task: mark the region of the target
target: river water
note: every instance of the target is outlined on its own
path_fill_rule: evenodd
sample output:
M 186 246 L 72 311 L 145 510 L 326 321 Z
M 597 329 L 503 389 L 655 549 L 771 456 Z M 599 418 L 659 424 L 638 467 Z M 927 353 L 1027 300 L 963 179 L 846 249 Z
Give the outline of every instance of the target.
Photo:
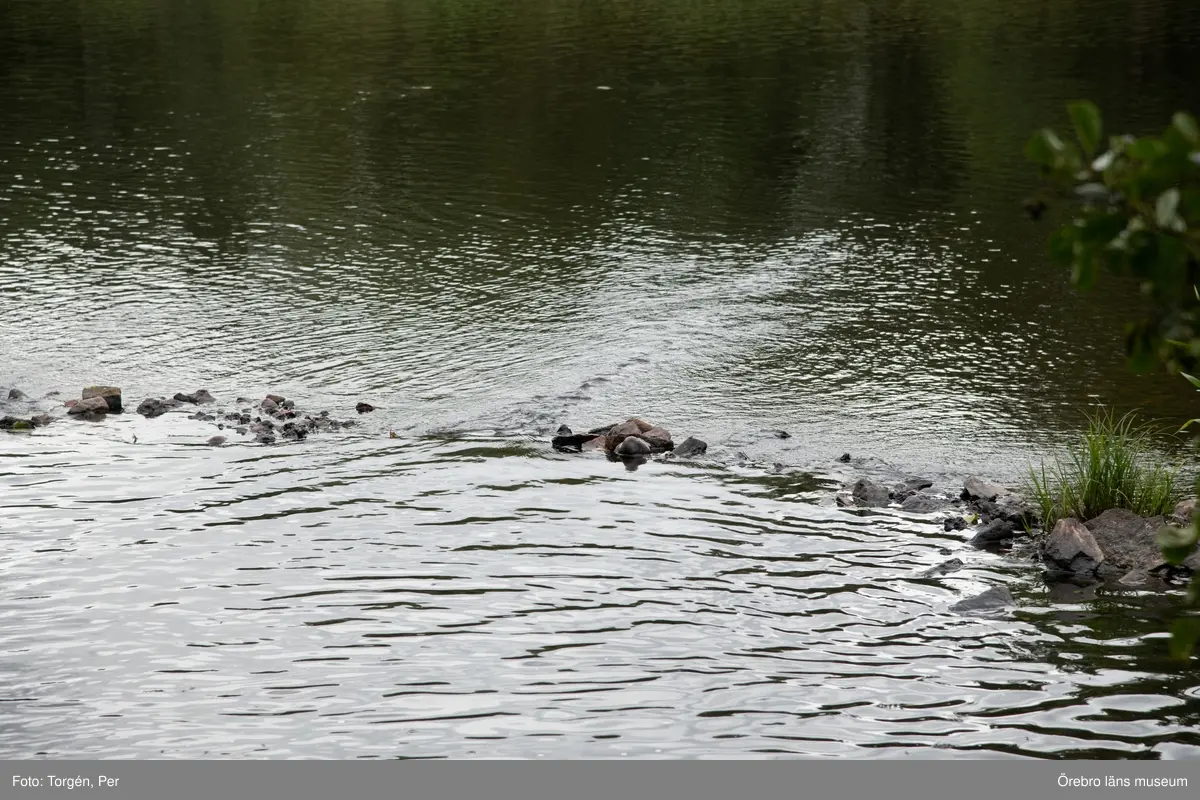
M 1035 127 L 1065 124 L 1064 102 L 1082 96 L 1098 100 L 1118 130 L 1155 131 L 1196 98 L 1200 10 L 1184 2 L 969 0 L 952 4 L 522 0 L 302 2 L 0 1 L 0 386 L 21 388 L 37 402 L 5 402 L 5 414 L 52 407 L 94 382 L 121 385 L 127 401 L 207 387 L 224 405 L 273 391 L 360 424 L 290 444 L 205 446 L 214 426 L 179 414 L 67 423 L 0 440 L 0 757 L 174 758 L 1065 757 L 1194 758 L 1200 755 L 1200 691 L 1193 668 L 1164 655 L 1173 600 L 1129 594 L 1088 598 L 1049 590 L 1020 559 L 972 551 L 934 517 L 838 509 L 834 489 L 857 476 L 926 475 L 950 491 L 972 472 L 1010 482 L 1072 432 L 1089 404 L 1106 403 L 1173 422 L 1193 416 L 1194 396 L 1179 380 L 1128 374 L 1119 347 L 1128 305 L 1112 287 L 1080 298 L 1043 256 L 1049 228 L 1023 218 L 1020 202 L 1033 186 L 1020 149 Z M 561 423 L 584 429 L 636 414 L 711 443 L 708 458 L 623 468 L 598 456 L 553 453 L 547 437 Z M 953 614 L 951 604 L 1002 582 L 1012 587 L 1020 608 L 991 618 Z M 920 573 L 954 556 L 966 567 L 938 579 Z

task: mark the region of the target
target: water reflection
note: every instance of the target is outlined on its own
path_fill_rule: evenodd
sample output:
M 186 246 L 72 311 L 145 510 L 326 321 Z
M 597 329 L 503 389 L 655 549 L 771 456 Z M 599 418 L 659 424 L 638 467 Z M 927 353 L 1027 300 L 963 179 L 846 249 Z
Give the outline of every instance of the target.
M 134 398 L 205 387 L 221 398 L 279 391 L 315 408 L 380 407 L 351 431 L 278 448 L 200 447 L 212 429 L 180 420 L 125 417 L 0 441 L 2 664 L 0 750 L 13 755 L 136 757 L 696 756 L 764 754 L 1196 757 L 1200 696 L 1157 636 L 1168 612 L 1142 596 L 1052 596 L 1020 562 L 964 549 L 963 538 L 923 518 L 839 511 L 829 490 L 859 470 L 930 475 L 946 486 L 969 471 L 1009 480 L 1081 421 L 1080 408 L 1099 399 L 1180 422 L 1194 415 L 1189 387 L 1161 377 L 1130 378 L 1119 355 L 1122 296 L 1101 292 L 1082 302 L 1044 262 L 1042 233 L 1022 217 L 1024 137 L 1078 95 L 1097 99 L 1123 129 L 1152 130 L 1195 97 L 1198 8 L 1165 0 L 1060 3 L 972 0 L 947 9 L 879 2 L 647 3 L 425 1 L 319 4 L 54 1 L 0 6 L 0 282 L 0 383 L 40 394 L 108 381 Z M 710 460 L 693 464 L 554 454 L 543 443 L 558 424 L 606 424 L 634 413 L 710 441 Z M 957 600 L 1000 582 L 1013 586 L 1023 610 L 991 619 L 950 613 Z M 924 572 L 954 556 L 964 569 L 931 579 Z

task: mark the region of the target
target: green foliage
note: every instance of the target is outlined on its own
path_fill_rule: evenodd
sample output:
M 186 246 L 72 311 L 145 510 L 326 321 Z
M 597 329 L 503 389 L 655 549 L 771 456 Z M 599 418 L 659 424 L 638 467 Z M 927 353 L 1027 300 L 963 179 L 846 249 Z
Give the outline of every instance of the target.
M 1069 103 L 1068 112 L 1074 128 L 1074 140 L 1065 140 L 1049 128 L 1036 133 L 1026 146 L 1026 155 L 1037 165 L 1046 181 L 1044 192 L 1030 203 L 1030 211 L 1039 216 L 1051 196 L 1071 196 L 1082 205 L 1072 220 L 1053 234 L 1050 247 L 1052 259 L 1070 270 L 1075 285 L 1089 289 L 1104 272 L 1137 280 L 1144 300 L 1145 313 L 1126 327 L 1126 346 L 1132 368 L 1141 372 L 1161 363 L 1173 371 L 1195 372 L 1200 362 L 1200 296 L 1195 287 L 1200 281 L 1200 127 L 1190 114 L 1177 113 L 1161 136 L 1111 136 L 1104 142 L 1101 112 L 1088 100 Z
M 1190 113 L 1177 112 L 1161 136 L 1110 136 L 1104 151 L 1102 114 L 1093 103 L 1083 100 L 1067 104 L 1076 140 L 1065 141 L 1049 128 L 1036 133 L 1026 145 L 1026 156 L 1038 166 L 1047 186 L 1027 207 L 1035 220 L 1045 212 L 1050 196 L 1070 196 L 1080 204 L 1077 213 L 1050 237 L 1051 259 L 1069 269 L 1075 286 L 1087 290 L 1103 272 L 1137 281 L 1144 311 L 1126 326 L 1126 350 L 1132 369 L 1142 372 L 1158 365 L 1179 373 L 1200 390 L 1200 380 L 1192 376 L 1200 362 L 1200 194 L 1200 126 Z M 1125 455 L 1116 455 L 1127 447 L 1119 430 L 1097 429 L 1093 419 L 1083 450 L 1051 474 L 1031 472 L 1032 493 L 1041 505 L 1047 527 L 1063 514 L 1091 513 L 1106 496 L 1111 501 Z M 1159 533 L 1159 543 L 1168 562 L 1179 565 L 1200 546 L 1199 514 L 1189 529 L 1168 526 Z M 1200 618 L 1184 617 L 1173 627 L 1172 654 L 1188 658 L 1200 640 Z M 1175 481 L 1153 470 L 1137 479 L 1143 494 L 1136 504 L 1156 507 Z M 1190 605 L 1200 605 L 1200 570 L 1194 576 L 1187 596 Z
M 1044 527 L 1048 530 L 1060 519 L 1066 516 L 1088 521 L 1108 509 L 1123 508 L 1145 516 L 1153 516 L 1169 513 L 1179 497 L 1177 472 L 1156 457 L 1152 427 L 1137 423 L 1132 413 L 1117 419 L 1112 411 L 1099 411 L 1089 416 L 1087 426 L 1075 446 L 1063 457 L 1057 458 L 1048 471 L 1045 463 L 1029 472 L 1029 492 L 1039 506 Z

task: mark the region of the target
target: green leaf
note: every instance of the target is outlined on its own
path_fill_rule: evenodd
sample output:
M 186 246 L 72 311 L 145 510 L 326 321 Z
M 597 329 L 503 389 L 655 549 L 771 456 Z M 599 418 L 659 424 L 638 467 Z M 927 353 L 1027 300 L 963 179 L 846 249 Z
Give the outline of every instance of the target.
M 1186 373 L 1180 373 L 1184 378 L 1194 386 L 1200 390 L 1200 379 Z
M 1047 128 L 1039 131 L 1030 139 L 1025 148 L 1025 155 L 1033 162 L 1048 169 L 1054 166 L 1066 147 L 1061 140 L 1052 130 Z
M 1168 563 L 1178 566 L 1188 557 L 1195 548 L 1197 540 L 1197 532 L 1195 527 L 1165 526 L 1158 531 L 1156 541 Z
M 1175 230 L 1186 229 L 1178 212 L 1180 197 L 1180 191 L 1176 188 L 1171 188 L 1161 194 L 1156 201 L 1155 215 L 1158 226 L 1167 230 Z
M 1074 126 L 1077 137 L 1084 151 L 1089 158 L 1093 156 L 1102 139 L 1102 121 L 1100 111 L 1094 103 L 1084 100 L 1068 103 L 1068 112 Z
M 1186 660 L 1190 657 L 1200 639 L 1200 618 L 1187 617 L 1176 620 L 1172 627 L 1172 637 L 1170 645 L 1170 653 L 1173 658 Z
M 1181 111 L 1176 113 L 1172 119 L 1172 127 L 1187 141 L 1194 147 L 1200 147 L 1200 125 L 1198 125 L 1196 119 L 1189 114 Z

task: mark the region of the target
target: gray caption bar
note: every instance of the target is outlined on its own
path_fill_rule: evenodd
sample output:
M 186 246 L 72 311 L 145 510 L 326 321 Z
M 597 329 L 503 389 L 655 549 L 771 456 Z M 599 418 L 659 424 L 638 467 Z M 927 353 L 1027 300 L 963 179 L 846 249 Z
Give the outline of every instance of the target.
M 657 800 L 776 800 L 804 798 L 921 798 L 925 800 L 1012 800 L 1016 798 L 1061 798 L 1065 800 L 1194 800 L 1200 790 L 1200 761 L 1131 762 L 1127 761 L 827 761 L 793 759 L 766 761 L 594 761 L 560 762 L 504 761 L 401 761 L 379 762 L 303 761 L 0 761 L 0 798 L 6 800 L 210 800 L 215 797 L 302 800 L 412 799 L 417 800 L 620 800 L 646 798 Z

